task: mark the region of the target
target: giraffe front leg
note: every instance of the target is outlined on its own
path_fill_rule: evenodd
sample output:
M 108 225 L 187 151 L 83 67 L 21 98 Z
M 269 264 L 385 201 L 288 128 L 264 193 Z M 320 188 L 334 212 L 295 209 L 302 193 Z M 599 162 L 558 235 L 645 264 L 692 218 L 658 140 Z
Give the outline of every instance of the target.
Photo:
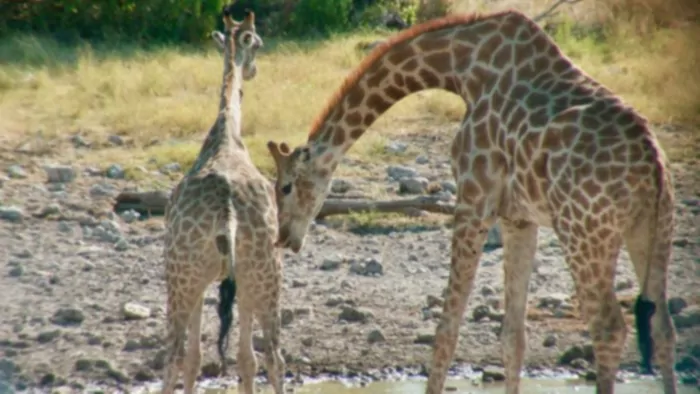
M 526 349 L 526 338 L 525 327 L 528 287 L 533 267 L 533 263 L 536 251 L 538 227 L 533 222 L 501 220 L 504 249 L 505 313 L 501 334 L 502 351 L 506 378 L 506 394 L 519 394 L 520 373 Z
M 264 315 L 260 319 L 263 331 L 265 346 L 265 359 L 266 363 L 268 380 L 273 388 L 275 394 L 284 394 L 284 382 L 285 362 L 280 349 L 280 343 L 281 321 L 280 316 L 279 303 L 275 302 Z
M 240 330 L 239 334 L 238 365 L 237 369 L 241 382 L 241 387 L 240 391 L 244 394 L 254 394 L 255 390 L 255 376 L 257 369 L 257 363 L 253 346 L 253 320 L 254 316 L 252 310 L 247 305 L 245 299 L 240 299 L 239 304 L 239 312 Z
M 472 205 L 462 204 L 456 207 L 452 244 L 451 266 L 446 299 L 444 303 L 443 312 L 436 330 L 431 369 L 429 373 L 426 394 L 438 394 L 442 393 L 448 369 L 453 357 L 458 337 L 460 325 L 472 287 L 487 230 L 482 224 L 481 215 L 477 214 Z

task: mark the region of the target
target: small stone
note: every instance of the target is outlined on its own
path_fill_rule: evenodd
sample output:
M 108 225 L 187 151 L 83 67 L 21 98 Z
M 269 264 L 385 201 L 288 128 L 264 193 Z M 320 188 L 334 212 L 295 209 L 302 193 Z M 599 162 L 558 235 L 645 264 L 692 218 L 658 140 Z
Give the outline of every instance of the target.
M 118 383 L 122 383 L 122 384 L 130 382 L 130 378 L 124 373 L 121 371 L 114 369 L 108 369 L 105 373 L 108 377 L 112 379 Z
M 556 336 L 550 334 L 548 335 L 547 335 L 543 341 L 543 346 L 547 348 L 553 347 L 556 346 L 557 340 Z
M 616 283 L 615 287 L 616 291 L 623 291 L 634 288 L 634 282 L 632 279 L 628 278 L 622 278 Z
M 452 194 L 456 194 L 457 188 L 456 183 L 452 181 L 444 181 L 440 183 L 441 189 Z
M 52 341 L 60 336 L 61 332 L 61 331 L 57 329 L 55 330 L 45 331 L 38 334 L 37 338 L 37 342 L 42 343 L 47 343 Z
M 90 143 L 82 136 L 77 134 L 71 137 L 71 141 L 76 148 L 80 148 L 89 147 Z
M 572 368 L 580 370 L 585 370 L 589 367 L 589 363 L 585 360 L 581 358 L 577 358 L 573 360 L 568 364 L 572 367 Z
M 341 194 L 345 193 L 353 189 L 353 184 L 349 181 L 344 179 L 338 178 L 337 179 L 333 179 L 331 182 L 331 192 Z
M 569 297 L 565 294 L 561 293 L 554 293 L 549 295 L 545 296 L 539 298 L 538 307 L 541 308 L 551 308 L 553 309 L 559 307 L 563 304 L 566 303 Z
M 340 265 L 342 264 L 342 260 L 338 259 L 324 259 L 322 263 L 319 268 L 322 270 L 326 271 L 330 271 L 339 269 Z
M 295 315 L 294 317 L 294 312 L 290 309 L 285 308 L 281 310 L 281 324 L 284 328 L 285 327 L 289 325 L 293 322 Z
M 474 308 L 474 309 L 472 313 L 472 317 L 475 322 L 478 322 L 485 318 L 487 318 L 491 316 L 492 312 L 491 308 L 487 305 L 479 305 Z
M 399 194 L 423 194 L 428 186 L 429 182 L 427 178 L 421 177 L 404 177 L 399 180 Z
M 84 321 L 85 317 L 84 313 L 80 309 L 69 307 L 61 308 L 55 312 L 51 319 L 51 323 L 61 326 L 75 326 L 79 325 Z
M 175 162 L 172 162 L 161 167 L 160 171 L 164 174 L 169 174 L 176 173 L 181 171 L 181 167 L 179 163 Z
M 409 167 L 397 165 L 387 166 L 387 175 L 391 178 L 398 180 L 405 177 L 414 177 L 418 176 L 418 172 L 414 169 Z
M 486 241 L 484 246 L 491 248 L 498 248 L 503 246 L 501 231 L 499 223 L 490 228 L 488 232 Z
M 492 286 L 488 285 L 484 285 L 483 287 L 482 285 L 481 292 L 482 296 L 487 297 L 494 295 L 496 292 Z
M 129 245 L 127 241 L 125 239 L 121 238 L 115 243 L 114 247 L 116 251 L 125 251 L 129 249 Z
M 14 206 L 7 206 L 3 207 L 0 207 L 0 219 L 6 221 L 15 223 L 19 223 L 23 221 L 24 217 L 24 213 L 22 209 L 18 207 Z
M 291 287 L 294 288 L 303 288 L 308 286 L 308 284 L 307 282 L 294 279 L 293 281 L 292 279 Z
M 220 368 L 220 364 L 217 362 L 210 361 L 205 364 L 201 367 L 201 373 L 204 378 L 214 378 L 219 376 L 221 371 Z
M 426 300 L 426 302 L 427 308 L 440 307 L 442 307 L 444 300 L 439 297 L 438 297 L 431 295 L 427 295 Z
M 427 164 L 430 162 L 429 158 L 423 155 L 419 155 L 421 156 L 417 156 L 415 160 L 416 164 L 423 165 L 423 164 Z
M 45 172 L 46 172 L 48 183 L 69 183 L 73 181 L 76 177 L 76 171 L 72 167 L 64 165 L 48 165 L 44 167 Z
M 126 223 L 130 223 L 134 222 L 140 218 L 140 213 L 134 210 L 129 209 L 121 213 L 121 217 Z
M 23 167 L 17 164 L 8 167 L 7 172 L 7 173 L 10 178 L 17 179 L 22 179 L 27 178 L 27 174 Z
M 314 340 L 314 338 L 312 337 L 306 337 L 301 339 L 301 344 L 306 347 L 309 347 L 313 346 Z
M 131 302 L 128 302 L 123 305 L 122 310 L 123 315 L 126 320 L 140 320 L 148 318 L 151 316 L 151 311 L 149 308 L 139 304 Z
M 416 344 L 430 345 L 434 344 L 435 334 L 431 332 L 432 333 L 421 333 L 417 335 L 413 342 Z
M 672 297 L 668 299 L 668 303 L 669 311 L 671 315 L 675 315 L 679 314 L 682 310 L 686 308 L 688 305 L 686 300 L 680 297 Z
M 23 275 L 24 271 L 23 267 L 20 265 L 19 265 L 12 268 L 8 271 L 8 276 L 13 277 L 19 277 Z
M 377 329 L 375 329 L 369 332 L 367 339 L 370 344 L 372 344 L 385 341 L 385 337 L 381 330 Z
M 110 135 L 108 138 L 108 142 L 116 146 L 122 146 L 124 145 L 124 141 L 122 137 L 118 135 Z
M 488 366 L 483 369 L 482 374 L 482 381 L 486 382 L 503 381 L 505 380 L 505 374 L 504 369 L 499 367 L 493 366 Z
M 365 261 L 365 275 L 374 276 L 384 275 L 383 274 L 383 265 L 375 258 L 370 258 Z
M 109 185 L 101 184 L 96 184 L 91 187 L 89 191 L 90 196 L 95 198 L 100 197 L 110 197 L 116 194 L 114 188 Z
M 365 323 L 369 321 L 373 316 L 373 315 L 370 311 L 356 308 L 347 306 L 343 307 L 341 312 L 339 315 L 339 320 L 344 321 L 351 323 L 356 322 Z
M 133 379 L 138 382 L 147 382 L 155 380 L 156 376 L 155 375 L 150 369 L 143 367 L 139 369 L 138 369 L 134 375 L 133 374 Z M 206 367 L 209 363 L 202 368 L 203 373 L 204 371 L 204 367 Z M 205 375 L 205 377 L 210 377 L 206 375 Z M 217 375 L 214 376 L 218 376 L 218 373 Z
M 125 175 L 125 171 L 124 170 L 120 165 L 116 164 L 111 164 L 105 171 L 105 175 L 107 178 L 114 179 L 124 179 Z
M 400 154 L 405 152 L 408 148 L 408 144 L 401 142 L 392 141 L 385 145 L 385 150 L 387 153 L 396 154 Z
M 673 315 L 673 319 L 674 323 L 676 329 L 684 329 L 694 327 L 700 325 L 700 305 L 694 305 L 684 308 L 679 314 Z
M 93 368 L 93 363 L 91 360 L 87 359 L 77 359 L 74 365 L 74 369 L 77 371 L 87 371 Z

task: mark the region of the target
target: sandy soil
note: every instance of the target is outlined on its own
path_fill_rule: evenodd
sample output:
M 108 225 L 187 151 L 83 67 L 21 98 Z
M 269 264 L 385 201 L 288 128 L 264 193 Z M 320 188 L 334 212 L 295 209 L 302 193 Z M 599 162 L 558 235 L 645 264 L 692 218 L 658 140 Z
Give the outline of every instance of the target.
M 161 217 L 141 221 L 111 213 L 112 198 L 120 191 L 134 186 L 131 182 L 107 177 L 103 171 L 76 165 L 64 170 L 76 176 L 70 182 L 50 182 L 43 164 L 53 159 L 4 150 L 0 156 L 3 172 L 0 194 L 0 392 L 12 392 L 12 388 L 69 386 L 79 390 L 90 382 L 105 387 L 128 387 L 159 378 L 162 365 L 165 297 L 161 258 L 163 224 Z M 286 255 L 283 344 L 290 373 L 311 377 L 324 373 L 368 379 L 388 377 L 397 371 L 420 374 L 429 360 L 431 339 L 437 322 L 440 298 L 448 277 L 450 229 L 425 226 L 393 231 L 354 231 L 320 222 L 313 227 L 307 244 L 299 255 Z M 537 265 L 530 288 L 528 369 L 532 371 L 559 365 L 563 353 L 574 354 L 565 367 L 585 372 L 592 360 L 585 346 L 578 356 L 572 350 L 590 343 L 586 328 L 578 317 L 571 279 L 552 231 L 541 229 Z M 700 365 L 700 309 L 698 292 L 700 259 L 700 164 L 688 162 L 672 166 L 676 181 L 678 224 L 669 283 L 674 305 L 689 304 L 677 314 L 679 370 L 697 373 Z M 500 364 L 498 333 L 502 292 L 502 248 L 488 248 L 484 254 L 457 349 L 456 362 L 480 367 Z M 430 181 L 450 181 L 445 148 L 450 141 L 450 130 L 436 133 L 420 126 L 397 138 L 388 148 L 417 153 L 398 160 Z M 216 286 L 207 293 L 203 334 L 204 376 L 216 374 L 215 335 L 219 323 L 215 312 Z M 387 176 L 390 165 L 365 165 L 365 176 L 346 179 L 353 193 L 370 194 L 372 190 L 398 191 L 398 183 Z M 637 284 L 626 252 L 622 253 L 617 271 L 617 294 L 625 306 L 637 295 Z M 630 335 L 623 366 L 633 372 L 638 355 L 633 342 L 635 335 Z M 165 186 L 174 184 L 168 175 L 153 175 Z M 143 307 L 129 313 L 125 312 L 125 302 Z M 625 307 L 628 323 L 633 318 Z

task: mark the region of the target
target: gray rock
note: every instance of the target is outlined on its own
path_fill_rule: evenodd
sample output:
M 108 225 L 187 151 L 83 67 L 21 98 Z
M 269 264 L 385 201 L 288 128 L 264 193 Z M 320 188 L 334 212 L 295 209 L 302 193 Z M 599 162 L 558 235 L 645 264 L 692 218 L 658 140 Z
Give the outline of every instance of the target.
M 327 271 L 338 270 L 341 265 L 343 261 L 342 259 L 338 258 L 332 258 L 334 259 L 326 258 L 328 259 L 324 259 L 319 268 L 322 270 Z
M 132 302 L 126 302 L 122 307 L 122 314 L 126 320 L 140 320 L 148 318 L 151 316 L 151 311 L 148 307 Z
M 293 321 L 295 317 L 294 311 L 291 311 L 293 310 L 287 308 L 283 308 L 280 315 L 281 321 L 281 325 L 284 327 L 289 326 Z
M 387 167 L 387 175 L 391 178 L 396 180 L 400 180 L 401 178 L 408 177 L 414 177 L 418 176 L 418 172 L 414 169 L 409 167 L 397 165 L 392 165 Z
M 552 334 L 548 334 L 543 341 L 543 346 L 547 348 L 556 346 L 557 340 L 556 336 Z
M 387 143 L 385 146 L 385 150 L 387 153 L 396 154 L 400 154 L 405 152 L 408 148 L 408 144 L 401 142 L 394 141 Z
M 8 272 L 8 276 L 11 277 L 19 277 L 23 275 L 24 273 L 24 269 L 21 265 L 17 265 L 17 266 L 11 268 Z
M 550 308 L 554 309 L 559 307 L 568 302 L 569 296 L 565 294 L 561 293 L 553 293 L 545 296 L 539 297 L 538 304 L 538 308 Z
M 47 165 L 43 167 L 47 176 L 47 181 L 50 183 L 69 183 L 76 179 L 77 174 L 74 168 L 70 166 L 64 165 Z
M 492 312 L 491 308 L 487 305 L 479 305 L 474 308 L 474 309 L 472 313 L 472 317 L 475 322 L 478 322 L 485 318 L 489 318 L 492 314 Z
M 113 186 L 108 184 L 95 184 L 90 188 L 89 193 L 93 198 L 102 197 L 112 197 L 117 193 Z
M 435 336 L 434 332 L 425 332 L 423 333 L 419 333 L 414 340 L 414 344 L 432 345 L 434 343 L 435 337 Z
M 382 342 L 386 340 L 384 335 L 381 330 L 377 329 L 373 329 L 375 330 L 370 331 L 367 337 L 368 342 L 371 344 Z
M 700 305 L 692 305 L 684 309 L 678 314 L 672 316 L 676 329 L 684 329 L 693 327 L 700 326 Z
M 10 222 L 19 223 L 23 221 L 25 215 L 22 209 L 18 207 L 14 206 L 7 206 L 5 207 L 0 207 L 0 220 L 2 220 Z
M 352 183 L 346 179 L 342 179 L 338 178 L 339 179 L 333 179 L 331 183 L 331 191 L 334 193 L 342 194 L 347 192 L 354 188 Z
M 680 312 L 688 306 L 688 304 L 684 298 L 680 297 L 672 297 L 668 299 L 668 305 L 670 314 L 673 315 L 679 314 Z
M 137 221 L 140 217 L 140 213 L 134 210 L 129 209 L 121 213 L 121 218 L 127 223 L 131 223 Z
M 79 135 L 75 135 L 71 137 L 71 142 L 73 143 L 74 147 L 79 148 L 89 147 L 91 145 L 90 144 L 83 136 Z
M 416 156 L 415 162 L 420 165 L 427 164 L 430 162 L 429 158 L 425 156 L 421 155 L 417 157 Z
M 179 163 L 175 162 L 172 162 L 161 167 L 160 170 L 163 174 L 167 174 L 176 173 L 181 171 L 181 167 Z
M 482 381 L 484 382 L 505 381 L 505 372 L 503 368 L 494 366 L 488 366 L 483 369 L 482 374 Z
M 360 323 L 365 323 L 369 321 L 374 315 L 368 310 L 348 306 L 344 306 L 339 316 L 339 320 L 351 323 L 359 322 Z
M 399 194 L 423 194 L 428 186 L 429 182 L 427 178 L 421 177 L 404 177 L 399 180 Z
M 108 142 L 116 146 L 122 146 L 124 145 L 124 141 L 122 137 L 118 135 L 110 135 L 108 138 Z
M 37 338 L 37 342 L 42 343 L 47 343 L 52 341 L 57 338 L 61 335 L 61 331 L 57 329 L 54 330 L 44 331 L 38 334 L 36 340 Z
M 379 276 L 383 275 L 383 265 L 375 258 L 368 258 L 361 262 L 353 262 L 350 266 L 349 271 L 354 274 L 366 276 Z
M 452 181 L 444 181 L 440 183 L 442 190 L 446 191 L 452 194 L 456 194 L 457 190 L 456 182 Z
M 10 178 L 17 179 L 22 179 L 27 178 L 28 175 L 25 169 L 21 166 L 17 164 L 12 165 L 7 168 L 7 173 Z
M 51 319 L 51 322 L 56 325 L 63 326 L 75 326 L 79 325 L 84 321 L 85 317 L 84 313 L 79 309 L 72 307 L 65 307 L 57 310 L 53 315 Z
M 124 179 L 125 175 L 125 171 L 124 170 L 120 165 L 116 164 L 111 164 L 105 171 L 105 175 L 107 178 L 114 179 Z

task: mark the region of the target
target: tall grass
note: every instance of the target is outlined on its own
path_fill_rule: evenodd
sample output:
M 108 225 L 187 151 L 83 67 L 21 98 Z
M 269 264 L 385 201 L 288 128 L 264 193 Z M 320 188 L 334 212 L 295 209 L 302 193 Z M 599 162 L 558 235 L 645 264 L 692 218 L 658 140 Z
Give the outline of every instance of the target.
M 214 47 L 190 48 L 163 47 L 147 49 L 124 46 L 113 48 L 96 47 L 86 44 L 68 47 L 47 38 L 22 35 L 0 41 L 0 143 L 5 147 L 15 146 L 41 130 L 41 138 L 48 140 L 55 155 L 67 155 L 61 144 L 74 134 L 81 134 L 94 148 L 80 159 L 100 163 L 115 162 L 157 165 L 175 160 L 186 167 L 191 164 L 216 114 L 222 66 L 221 56 Z M 700 36 L 700 24 L 679 17 L 626 13 L 613 5 L 634 1 L 657 5 L 670 3 L 660 0 L 612 0 L 591 19 L 605 34 L 573 24 L 573 17 L 564 20 L 554 37 L 563 49 L 580 67 L 616 92 L 654 122 L 700 126 L 700 51 L 696 42 Z M 311 121 L 342 80 L 364 55 L 355 49 L 357 44 L 383 37 L 380 32 L 360 32 L 352 35 L 337 35 L 326 41 L 304 42 L 266 40 L 266 47 L 259 55 L 259 76 L 244 85 L 244 134 L 254 159 L 265 171 L 273 168 L 263 143 L 269 139 L 283 139 L 293 144 L 304 142 Z M 382 159 L 380 147 L 394 133 L 403 133 L 416 118 L 430 118 L 436 126 L 459 120 L 463 114 L 464 104 L 446 92 L 427 91 L 410 97 L 391 109 L 373 128 L 382 132 L 367 134 L 351 152 L 352 157 Z M 111 147 L 107 142 L 107 135 L 120 134 L 127 142 L 126 147 Z M 468 2 L 470 10 L 486 8 Z M 643 23 L 654 21 L 653 29 Z

